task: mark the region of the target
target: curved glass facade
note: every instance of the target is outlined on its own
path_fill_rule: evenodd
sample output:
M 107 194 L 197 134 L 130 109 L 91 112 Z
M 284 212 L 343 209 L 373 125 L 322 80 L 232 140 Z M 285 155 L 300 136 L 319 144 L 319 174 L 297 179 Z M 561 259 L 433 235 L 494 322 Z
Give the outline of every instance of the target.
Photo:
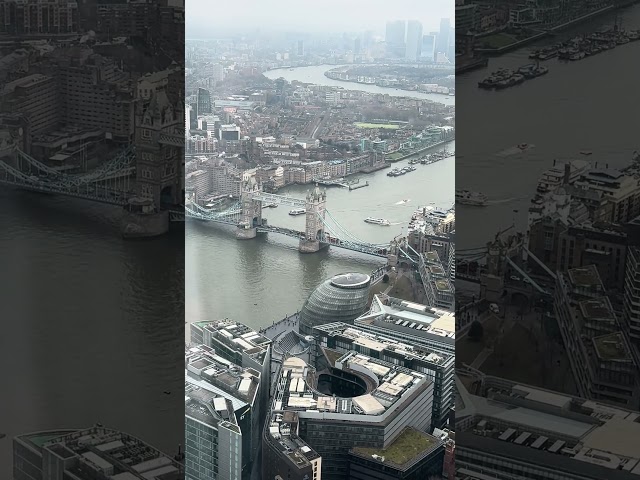
M 369 276 L 361 273 L 349 273 L 337 275 L 325 281 L 313 291 L 301 309 L 299 316 L 300 321 L 299 325 L 300 333 L 304 335 L 311 335 L 314 326 L 337 322 L 351 323 L 366 311 L 369 298 L 371 280 Z

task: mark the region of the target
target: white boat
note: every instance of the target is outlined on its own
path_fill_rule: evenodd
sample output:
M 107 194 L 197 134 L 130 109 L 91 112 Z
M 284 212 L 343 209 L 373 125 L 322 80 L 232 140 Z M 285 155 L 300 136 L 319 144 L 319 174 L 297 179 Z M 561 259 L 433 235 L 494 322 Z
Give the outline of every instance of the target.
M 265 205 L 264 204 L 263 208 L 277 208 L 278 206 L 278 204 L 276 203 L 270 203 Z
M 481 193 L 464 190 L 456 190 L 456 203 L 465 205 L 478 206 L 486 206 L 487 202 L 487 199 L 485 195 Z
M 289 215 L 295 216 L 300 215 L 302 215 L 306 213 L 306 211 L 305 209 L 297 208 L 299 209 L 294 209 L 290 211 L 289 210 Z
M 390 222 L 388 220 L 384 219 L 369 217 L 364 220 L 367 223 L 375 224 L 385 226 L 390 226 Z

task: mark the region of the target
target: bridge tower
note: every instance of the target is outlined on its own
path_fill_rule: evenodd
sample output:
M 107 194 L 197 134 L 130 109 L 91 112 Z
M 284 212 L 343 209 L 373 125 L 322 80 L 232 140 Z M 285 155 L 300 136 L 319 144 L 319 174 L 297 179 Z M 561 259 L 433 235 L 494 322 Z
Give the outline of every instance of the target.
M 257 227 L 263 223 L 262 214 L 262 201 L 254 200 L 253 195 L 261 190 L 260 186 L 256 181 L 254 177 L 250 177 L 247 181 L 242 184 L 241 191 L 241 211 L 240 222 L 236 231 L 236 238 L 241 239 L 251 239 L 256 237 L 257 231 Z
M 318 251 L 326 245 L 323 241 L 324 233 L 324 221 L 326 209 L 326 190 L 320 191 L 319 187 L 316 185 L 315 189 L 307 194 L 306 201 L 306 219 L 305 238 L 300 240 L 299 247 L 299 251 L 305 253 L 312 253 Z
M 184 176 L 182 169 L 184 158 L 184 117 L 179 103 L 174 107 L 164 90 L 159 90 L 152 93 L 148 101 L 141 99 L 136 110 L 135 123 L 136 171 L 136 197 L 130 199 L 122 218 L 122 232 L 124 237 L 146 237 L 164 234 L 169 230 L 169 209 L 184 203 Z

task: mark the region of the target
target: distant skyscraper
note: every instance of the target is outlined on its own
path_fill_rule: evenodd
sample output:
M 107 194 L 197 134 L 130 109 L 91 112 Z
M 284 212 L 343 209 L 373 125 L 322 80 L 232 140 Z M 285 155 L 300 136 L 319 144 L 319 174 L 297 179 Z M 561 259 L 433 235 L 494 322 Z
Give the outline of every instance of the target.
M 436 48 L 437 53 L 442 53 L 447 54 L 449 50 L 449 40 L 451 26 L 449 18 L 442 18 L 440 24 L 440 29 L 437 43 Z
M 224 69 L 222 65 L 220 64 L 214 64 L 212 67 L 212 79 L 216 82 L 220 82 L 224 80 Z
M 297 55 L 300 56 L 304 56 L 304 41 L 302 40 L 298 40 L 297 45 Z
M 185 104 L 185 135 L 187 138 L 190 136 L 191 122 L 191 107 L 189 104 Z
M 404 55 L 405 35 L 405 21 L 401 20 L 397 21 L 387 22 L 386 29 L 386 35 L 385 39 L 387 46 L 387 52 L 396 55 Z
M 353 50 L 355 55 L 356 54 L 357 55 L 361 53 L 361 41 L 360 37 L 356 37 L 354 40 L 354 45 Z
M 422 40 L 421 50 L 420 57 L 423 61 L 427 61 L 431 62 L 435 61 L 436 47 L 437 35 L 431 34 L 423 35 Z
M 416 61 L 420 55 L 422 40 L 422 24 L 414 20 L 408 21 L 405 54 L 405 59 L 412 61 Z
M 197 116 L 209 113 L 212 113 L 211 102 L 211 96 L 209 91 L 199 87 L 197 95 Z

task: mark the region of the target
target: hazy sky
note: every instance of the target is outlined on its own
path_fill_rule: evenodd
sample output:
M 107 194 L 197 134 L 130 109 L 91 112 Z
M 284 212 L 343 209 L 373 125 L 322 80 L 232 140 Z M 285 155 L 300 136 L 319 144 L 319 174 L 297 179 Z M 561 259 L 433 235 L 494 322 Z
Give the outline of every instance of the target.
M 235 26 L 238 31 L 254 30 L 258 28 L 264 31 L 283 30 L 301 32 L 357 32 L 370 30 L 383 35 L 387 20 L 414 19 L 422 22 L 424 32 L 438 31 L 441 18 L 447 17 L 453 25 L 455 14 L 455 0 L 263 0 L 186 0 L 186 34 L 200 36 L 210 33 L 214 37 L 217 31 L 227 31 Z

